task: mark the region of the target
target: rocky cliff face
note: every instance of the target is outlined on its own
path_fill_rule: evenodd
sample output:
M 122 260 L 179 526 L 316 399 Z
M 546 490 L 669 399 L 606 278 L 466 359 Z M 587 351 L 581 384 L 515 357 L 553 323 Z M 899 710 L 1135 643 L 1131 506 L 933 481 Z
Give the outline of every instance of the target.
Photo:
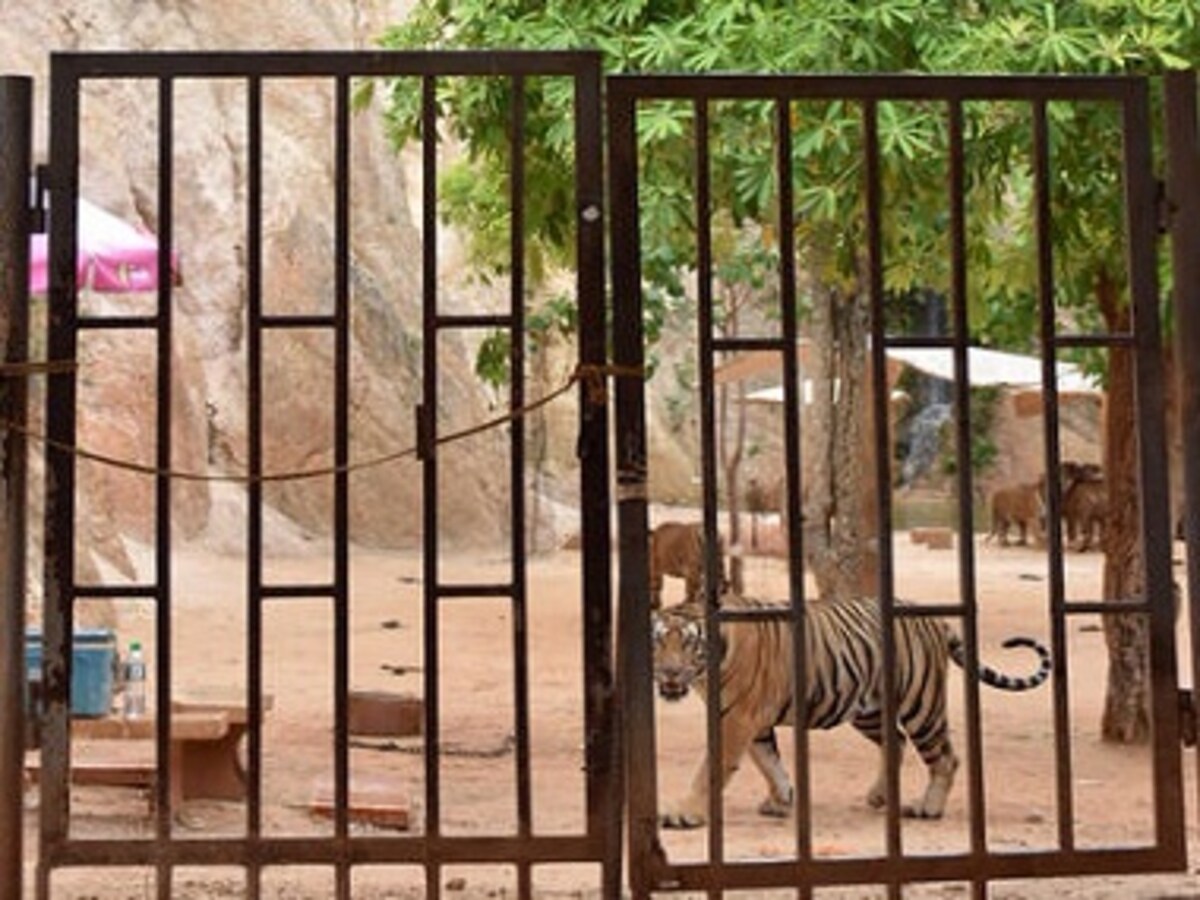
M 179 80 L 174 92 L 174 229 L 184 277 L 174 294 L 172 468 L 207 473 L 243 473 L 248 454 L 247 209 L 248 148 L 245 81 Z M 421 397 L 421 293 L 416 170 L 390 147 L 377 106 L 356 114 L 352 126 L 352 225 L 351 459 L 373 458 L 413 445 L 415 408 Z M 164 50 L 369 49 L 384 26 L 402 18 L 409 3 L 380 0 L 308 4 L 264 0 L 252 4 L 84 0 L 49 7 L 1 1 L 0 56 L 4 73 L 35 76 L 35 157 L 46 158 L 49 53 L 57 50 Z M 333 82 L 314 78 L 265 82 L 263 136 L 263 299 L 268 314 L 330 314 L 334 297 Z M 159 230 L 156 84 L 129 80 L 88 83 L 82 105 L 82 193 L 115 213 L 152 230 Z M 329 331 L 287 328 L 264 336 L 264 468 L 273 473 L 331 465 L 334 343 Z M 156 349 L 151 335 L 86 333 L 80 349 L 81 444 L 144 463 L 153 462 Z M 132 574 L 121 538 L 149 542 L 154 528 L 153 485 L 143 476 L 81 463 L 81 510 L 95 553 L 83 560 L 83 577 L 107 566 Z M 473 545 L 501 534 L 507 489 L 480 460 L 504 447 L 505 431 L 473 439 L 469 448 L 443 455 L 441 532 L 448 543 Z M 394 546 L 413 545 L 421 531 L 421 468 L 411 458 L 352 475 L 352 538 L 362 543 Z M 176 534 L 231 549 L 244 548 L 244 491 L 227 485 L 181 481 L 173 489 Z M 267 485 L 266 542 L 277 551 L 328 533 L 331 523 L 331 478 Z M 439 341 L 439 427 L 449 430 L 482 421 L 491 414 L 472 368 L 473 348 L 460 339 Z M 93 294 L 82 297 L 85 310 L 121 313 L 152 311 L 155 298 Z M 453 240 L 443 238 L 441 262 L 446 284 L 456 284 Z

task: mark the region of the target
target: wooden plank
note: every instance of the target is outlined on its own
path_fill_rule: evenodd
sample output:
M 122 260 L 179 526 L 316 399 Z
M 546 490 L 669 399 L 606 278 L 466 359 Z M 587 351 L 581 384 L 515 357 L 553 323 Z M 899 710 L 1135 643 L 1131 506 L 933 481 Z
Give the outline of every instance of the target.
M 157 775 L 156 765 L 152 762 L 110 761 L 95 760 L 83 762 L 73 763 L 71 769 L 71 783 L 81 785 L 149 788 L 154 785 Z M 32 782 L 36 783 L 40 780 L 41 760 L 35 757 L 25 762 L 25 772 Z
M 190 690 L 186 693 L 176 695 L 172 703 L 172 708 L 175 713 L 211 712 L 223 712 L 227 714 L 231 724 L 247 724 L 248 709 L 244 701 L 236 698 L 227 690 Z M 273 709 L 273 695 L 268 693 L 262 696 L 262 708 L 264 715 Z
M 347 814 L 350 821 L 367 823 L 377 826 L 408 830 L 411 804 L 409 797 L 392 782 L 358 776 L 351 781 Z M 332 781 L 326 777 L 314 783 L 313 793 L 309 810 L 315 815 L 332 819 L 334 815 L 334 793 Z
M 93 718 L 76 718 L 72 720 L 72 737 L 81 740 L 152 740 L 156 734 L 156 721 L 154 717 L 131 719 L 115 717 Z M 172 714 L 171 727 L 172 739 L 189 741 L 218 740 L 226 735 L 230 726 L 230 717 L 225 711 L 208 712 L 180 712 Z
M 373 736 L 419 736 L 423 730 L 425 705 L 422 698 L 411 693 L 401 693 L 381 691 L 351 691 L 348 698 L 348 729 L 351 734 Z

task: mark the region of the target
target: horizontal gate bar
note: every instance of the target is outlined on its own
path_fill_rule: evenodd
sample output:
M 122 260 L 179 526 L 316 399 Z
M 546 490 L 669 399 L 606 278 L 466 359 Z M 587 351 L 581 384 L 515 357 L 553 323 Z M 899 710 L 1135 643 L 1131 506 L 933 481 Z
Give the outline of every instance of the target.
M 511 329 L 515 327 L 514 315 L 505 313 L 499 314 L 457 315 L 449 314 L 441 314 L 436 317 L 434 324 L 436 328 L 440 329 L 463 328 L 461 329 L 480 328 Z
M 741 73 L 705 75 L 610 75 L 606 80 L 609 96 L 615 101 L 673 99 L 742 99 L 758 101 L 776 99 L 850 100 L 869 99 L 888 101 L 925 100 L 1026 100 L 1036 98 L 1071 100 L 1107 100 L 1122 103 L 1134 93 L 1133 81 L 1123 76 L 1007 76 L 1000 78 L 988 75 L 973 76 L 895 75 L 758 75 Z
M 154 600 L 159 596 L 159 590 L 157 585 L 139 584 L 141 585 L 81 585 L 73 587 L 73 592 L 76 597 L 82 599 L 133 599 Z
M 566 75 L 579 73 L 593 66 L 599 58 L 598 51 L 461 51 L 441 50 L 433 51 L 366 51 L 194 52 L 164 53 L 124 52 L 52 53 L 51 69 L 65 77 L 87 78 L 188 77 L 192 78 L 299 77 L 334 76 L 338 74 L 388 76 L 400 74 L 452 76 Z
M 594 863 L 603 857 L 601 839 L 570 835 L 536 837 L 351 837 L 339 843 L 326 838 L 192 839 L 171 841 L 74 839 L 50 850 L 48 862 L 52 867 L 149 866 L 163 863 L 174 866 L 222 865 L 229 866 L 368 864 L 423 864 L 435 857 L 441 864 L 500 863 Z
M 140 316 L 80 316 L 77 322 L 78 329 L 105 330 L 129 330 L 144 329 L 153 330 L 159 328 L 159 321 L 157 316 L 144 315 Z
M 713 867 L 702 863 L 667 867 L 658 872 L 658 886 L 673 889 L 760 889 L 801 885 L 836 885 L 986 879 L 1044 878 L 1050 873 L 1080 876 L 1142 874 L 1148 871 L 1182 871 L 1185 867 L 1175 855 L 1152 848 L 1104 848 L 1094 850 L 1056 851 L 945 855 L 825 859 L 814 859 L 801 866 L 789 861 L 734 863 Z
M 286 584 L 265 584 L 260 586 L 260 592 L 262 599 L 328 599 L 336 595 L 337 587 L 333 584 L 290 585 Z
M 516 586 L 512 584 L 442 584 L 434 588 L 434 592 L 439 599 L 457 598 L 489 598 L 493 597 L 510 598 L 515 594 Z
M 281 329 L 301 329 L 332 328 L 337 325 L 337 319 L 332 315 L 315 315 L 262 315 L 260 322 L 262 328 Z
M 713 337 L 711 341 L 711 348 L 713 352 L 780 351 L 787 349 L 787 345 L 781 338 L 727 337 Z

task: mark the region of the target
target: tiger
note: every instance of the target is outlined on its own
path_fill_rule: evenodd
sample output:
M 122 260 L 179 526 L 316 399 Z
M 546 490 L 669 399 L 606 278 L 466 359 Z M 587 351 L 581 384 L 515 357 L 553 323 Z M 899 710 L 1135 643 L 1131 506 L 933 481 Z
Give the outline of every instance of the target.
M 685 592 L 684 603 L 699 601 L 702 597 L 701 586 L 704 582 L 706 560 L 704 526 L 698 523 L 663 522 L 651 531 L 649 545 L 649 574 L 652 609 L 659 609 L 662 605 L 662 594 L 665 576 L 681 577 L 685 582 Z M 725 579 L 723 542 L 718 536 L 718 577 L 722 583 Z
M 985 543 L 998 537 L 1001 546 L 1009 546 L 1008 534 L 1010 526 L 1015 526 L 1018 533 L 1018 544 L 1025 545 L 1028 541 L 1028 532 L 1032 530 L 1035 541 L 1041 540 L 1044 509 L 1042 485 L 1035 482 L 1017 484 L 997 489 L 991 497 L 992 526 Z
M 1067 525 L 1067 544 L 1082 552 L 1088 551 L 1094 543 L 1102 544 L 1108 508 L 1108 496 L 1106 483 L 1102 477 L 1098 479 L 1079 478 L 1072 483 L 1064 494 L 1062 504 L 1063 515 Z
M 779 620 L 727 622 L 721 629 L 721 783 L 724 788 L 746 752 L 767 783 L 768 795 L 759 807 L 761 815 L 785 817 L 793 805 L 793 790 L 779 754 L 774 732 L 775 726 L 797 724 L 793 703 L 793 640 L 789 622 Z M 882 749 L 882 647 L 878 639 L 881 620 L 878 602 L 870 596 L 836 602 L 810 601 L 806 609 L 807 729 L 829 729 L 847 722 Z M 904 617 L 895 619 L 897 741 L 903 750 L 906 737 L 914 744 L 930 774 L 924 796 L 900 810 L 905 817 L 940 819 L 959 763 L 950 740 L 946 708 L 946 659 L 964 666 L 963 640 L 937 619 Z M 704 613 L 701 604 L 685 604 L 653 613 L 653 672 L 659 695 L 670 702 L 682 699 L 694 685 L 704 697 L 707 670 Z M 705 824 L 708 807 L 709 761 L 706 753 L 684 798 L 663 808 L 659 818 L 665 828 L 696 828 Z M 1009 691 L 1028 691 L 1045 682 L 1052 668 L 1049 649 L 1032 638 L 1017 636 L 1004 641 L 1005 648 L 1027 647 L 1037 654 L 1040 666 L 1031 676 L 1011 677 L 981 664 L 978 677 L 986 685 Z M 877 778 L 867 793 L 867 805 L 878 809 L 886 804 L 886 754 Z M 725 608 L 760 609 L 780 608 L 724 590 L 720 603 Z

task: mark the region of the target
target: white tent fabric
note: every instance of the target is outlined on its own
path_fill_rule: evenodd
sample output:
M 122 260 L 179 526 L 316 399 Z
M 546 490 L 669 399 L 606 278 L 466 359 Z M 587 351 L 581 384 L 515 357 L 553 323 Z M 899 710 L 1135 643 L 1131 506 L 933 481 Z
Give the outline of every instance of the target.
M 1038 388 L 1042 386 L 1042 363 L 1041 358 L 990 349 L 968 347 L 968 361 L 969 379 L 972 386 L 1005 386 Z M 887 351 L 888 357 L 937 378 L 954 380 L 954 357 L 950 349 L 930 349 L 894 348 Z M 1059 361 L 1056 365 L 1057 387 L 1060 392 L 1082 391 L 1093 392 L 1098 390 L 1098 385 L 1074 364 Z
M 755 390 L 746 396 L 746 402 L 765 402 L 780 403 L 784 402 L 784 389 L 781 385 Z M 813 383 L 811 379 L 804 379 L 803 384 L 804 397 L 803 402 L 805 406 L 813 403 Z M 895 400 L 907 396 L 904 391 L 894 390 L 891 398 Z M 835 382 L 834 389 L 834 398 L 836 402 L 838 394 L 839 382 Z
M 1040 358 L 989 349 L 968 347 L 968 375 L 972 386 L 1005 386 L 1035 390 L 1042 388 L 1042 363 Z M 951 349 L 933 348 L 892 348 L 887 351 L 888 358 L 905 364 L 933 377 L 948 380 L 954 380 L 954 358 Z M 1085 374 L 1074 364 L 1062 362 L 1056 364 L 1057 388 L 1060 393 L 1094 393 L 1101 390 L 1095 380 Z M 746 400 L 761 402 L 784 402 L 783 386 L 774 386 L 751 392 Z M 805 379 L 805 403 L 811 403 L 811 384 Z

